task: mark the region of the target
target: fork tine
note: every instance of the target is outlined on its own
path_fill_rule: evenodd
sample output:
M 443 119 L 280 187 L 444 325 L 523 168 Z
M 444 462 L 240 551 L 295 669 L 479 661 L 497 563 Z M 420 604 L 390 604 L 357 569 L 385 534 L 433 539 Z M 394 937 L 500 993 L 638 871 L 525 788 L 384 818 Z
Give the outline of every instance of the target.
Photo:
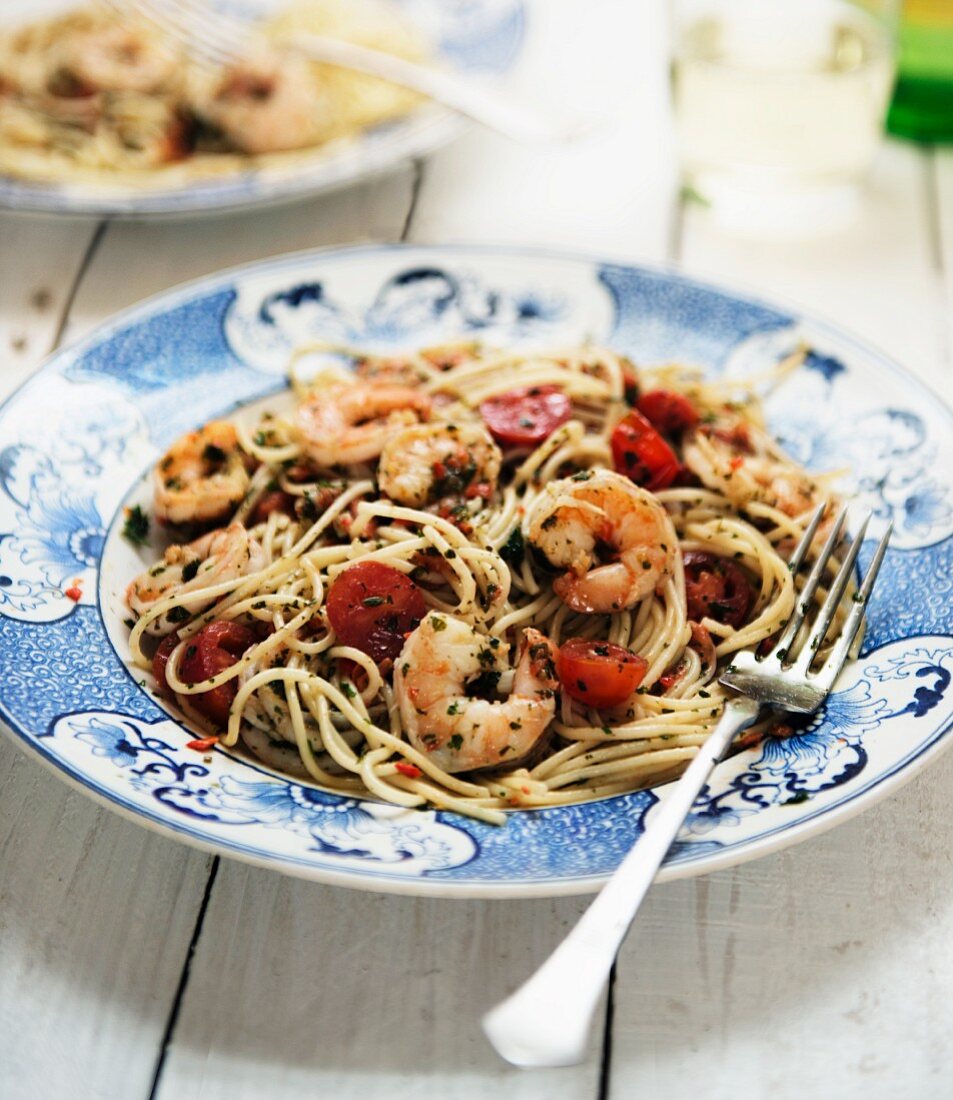
M 841 602 L 848 583 L 872 514 L 868 513 L 856 535 L 848 553 L 830 587 L 826 598 L 812 626 L 808 637 L 797 658 L 795 665 L 803 671 L 807 670 L 820 647 Z
M 794 575 L 799 571 L 816 533 L 822 519 L 827 509 L 829 502 L 825 500 L 816 509 L 804 533 L 788 563 L 789 571 Z
M 149 4 L 156 12 L 156 19 L 169 27 L 174 27 L 192 56 L 203 56 L 214 60 L 216 64 L 225 65 L 233 63 L 242 52 L 240 44 L 222 28 L 218 27 L 202 18 L 194 9 L 175 0 L 136 0 L 141 4 Z
M 853 597 L 853 604 L 832 651 L 819 672 L 817 679 L 824 690 L 829 690 L 836 679 L 847 657 L 853 642 L 861 626 L 865 610 L 882 564 L 893 529 L 893 525 L 891 521 L 878 545 L 859 590 Z M 855 547 L 860 545 L 860 537 L 855 541 Z
M 819 555 L 812 568 L 803 588 L 797 598 L 789 620 L 771 654 L 780 662 L 787 656 L 792 643 L 800 630 L 817 588 L 823 576 L 832 553 L 839 540 L 847 515 L 846 503 L 841 509 Z M 800 560 L 804 557 L 802 553 Z
M 126 18 L 135 15 L 168 37 L 184 46 L 192 59 L 200 63 L 215 66 L 226 66 L 236 62 L 238 54 L 221 41 L 221 35 L 200 35 L 182 13 L 174 10 L 169 0 L 105 0 L 106 4 L 119 15 Z
M 241 53 L 247 51 L 248 25 L 231 17 L 225 12 L 213 12 L 203 3 L 192 0 L 160 0 L 161 5 L 171 11 L 183 26 L 187 27 L 196 38 L 217 48 Z

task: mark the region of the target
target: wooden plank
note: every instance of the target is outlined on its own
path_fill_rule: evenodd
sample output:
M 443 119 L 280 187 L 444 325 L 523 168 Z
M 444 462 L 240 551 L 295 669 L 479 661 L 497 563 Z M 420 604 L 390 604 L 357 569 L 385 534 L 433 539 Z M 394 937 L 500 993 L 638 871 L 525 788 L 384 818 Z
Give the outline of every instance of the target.
M 204 886 L 207 857 L 127 822 L 93 804 L 27 756 L 3 736 L 0 745 L 0 1095 L 11 1100 L 34 1096 L 145 1097 L 151 1084 L 155 1059 Z
M 483 1040 L 479 1016 L 540 962 L 582 910 L 583 899 L 534 902 L 441 901 L 362 894 L 317 886 L 222 861 L 175 1035 L 157 1095 L 159 1100 L 279 1100 L 284 1097 L 447 1100 L 504 1095 L 511 1099 L 596 1097 L 601 1036 L 595 1035 L 590 1060 L 578 1069 L 529 1073 L 504 1066 Z
M 0 370 L 0 389 L 5 394 L 23 381 L 52 347 L 77 274 L 96 231 L 97 222 L 88 220 L 62 221 L 0 213 Z
M 784 1100 L 810 1093 L 837 1097 L 946 1096 L 953 1058 L 943 1039 L 953 1021 L 944 993 L 953 977 L 953 961 L 946 947 L 952 832 L 945 797 L 953 770 L 949 756 L 893 798 L 822 838 L 741 868 L 653 889 L 619 960 L 609 1096 L 682 1097 L 703 1091 L 712 1100 L 726 1100 L 741 1087 Z M 783 242 L 740 240 L 719 230 L 708 211 L 692 206 L 685 214 L 681 256 L 688 269 L 792 299 L 858 332 L 891 353 L 929 384 L 949 395 L 948 329 L 944 329 L 929 162 L 910 146 L 886 145 L 858 221 L 834 236 Z
M 429 160 L 414 218 L 411 239 L 421 241 L 492 241 L 566 247 L 608 255 L 657 261 L 666 258 L 674 193 L 672 146 L 667 105 L 666 5 L 658 2 L 636 4 L 613 0 L 548 0 L 531 8 L 525 54 L 512 81 L 515 94 L 554 116 L 592 120 L 593 132 L 575 143 L 554 147 L 522 147 L 501 136 L 477 129 Z

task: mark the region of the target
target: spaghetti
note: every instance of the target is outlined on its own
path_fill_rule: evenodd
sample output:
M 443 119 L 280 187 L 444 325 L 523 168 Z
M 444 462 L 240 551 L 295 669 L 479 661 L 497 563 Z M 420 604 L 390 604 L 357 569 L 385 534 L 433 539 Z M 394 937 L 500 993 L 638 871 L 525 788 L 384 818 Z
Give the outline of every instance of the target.
M 207 533 L 174 547 L 129 586 L 132 655 L 195 721 L 274 766 L 335 790 L 409 806 L 431 805 L 498 822 L 504 809 L 551 806 L 612 795 L 665 781 L 684 769 L 720 715 L 725 695 L 717 680 L 719 667 L 739 648 L 768 643 L 787 623 L 797 592 L 785 560 L 828 490 L 781 451 L 765 429 L 754 385 L 709 381 L 681 366 L 642 371 L 608 349 L 592 347 L 528 354 L 458 345 L 396 357 L 361 356 L 341 349 L 311 349 L 352 361 L 323 367 L 307 385 L 293 378 L 293 407 L 248 421 L 216 422 L 180 440 L 155 467 L 155 515 L 163 523 L 199 525 Z

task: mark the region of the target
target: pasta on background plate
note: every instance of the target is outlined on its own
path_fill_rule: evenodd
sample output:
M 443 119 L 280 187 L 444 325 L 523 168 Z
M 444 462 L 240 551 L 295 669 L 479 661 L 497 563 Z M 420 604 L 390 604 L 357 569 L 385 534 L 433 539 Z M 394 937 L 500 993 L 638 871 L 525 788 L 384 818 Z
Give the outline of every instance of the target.
M 273 41 L 296 30 L 345 39 L 413 60 L 425 59 L 429 51 L 419 32 L 386 0 L 298 0 L 261 24 L 260 42 L 247 59 L 214 70 L 190 60 L 183 49 L 150 24 L 123 18 L 102 6 L 82 8 L 28 24 L 0 28 L 0 174 L 47 182 L 76 182 L 128 186 L 161 186 L 272 165 L 294 165 L 323 146 L 409 112 L 420 102 L 415 93 L 351 70 L 315 63 L 275 47 Z

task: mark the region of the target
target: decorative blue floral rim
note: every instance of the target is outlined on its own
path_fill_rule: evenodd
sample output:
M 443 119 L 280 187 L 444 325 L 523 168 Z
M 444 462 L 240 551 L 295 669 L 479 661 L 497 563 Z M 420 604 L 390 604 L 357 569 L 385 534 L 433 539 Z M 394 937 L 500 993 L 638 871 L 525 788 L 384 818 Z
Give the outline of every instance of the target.
M 464 123 L 458 115 L 437 105 L 427 104 L 407 116 L 373 128 L 287 164 L 254 167 L 240 173 L 144 188 L 106 187 L 84 183 L 40 183 L 0 175 L 0 207 L 35 212 L 141 218 L 181 216 L 212 211 L 222 212 L 256 205 L 277 203 L 340 187 L 359 178 L 376 175 L 410 159 L 430 153 L 459 134 Z M 523 42 L 526 19 L 523 0 L 394 0 L 434 45 L 439 61 L 479 78 L 504 74 L 514 66 Z M 281 0 L 213 0 L 222 8 L 256 9 L 281 6 Z M 20 13 L 15 6 L 4 18 L 36 16 L 25 2 Z
M 125 662 L 122 589 L 147 558 L 117 534 L 122 500 L 173 437 L 213 416 L 282 391 L 290 349 L 317 339 L 392 349 L 475 335 L 491 343 L 559 345 L 589 337 L 611 344 L 644 365 L 679 359 L 734 378 L 761 371 L 803 340 L 813 349 L 805 365 L 767 400 L 770 425 L 796 457 L 815 468 L 849 468 L 843 487 L 876 516 L 861 554 L 862 566 L 887 519 L 896 529 L 872 606 L 862 657 L 847 668 L 825 709 L 790 736 L 741 752 L 717 768 L 663 867 L 663 877 L 700 873 L 792 844 L 860 810 L 913 774 L 947 743 L 953 715 L 953 453 L 953 418 L 946 407 L 888 359 L 827 323 L 666 271 L 521 248 L 371 246 L 300 253 L 247 266 L 167 292 L 113 319 L 81 344 L 58 353 L 0 409 L 0 713 L 18 737 L 58 771 L 112 807 L 196 845 L 302 876 L 361 888 L 447 896 L 549 895 L 591 891 L 613 870 L 657 808 L 660 791 L 647 791 L 584 805 L 511 814 L 503 827 L 491 827 L 449 813 L 409 811 L 332 795 L 218 750 L 204 756 L 185 746 L 193 735 L 139 684 Z

